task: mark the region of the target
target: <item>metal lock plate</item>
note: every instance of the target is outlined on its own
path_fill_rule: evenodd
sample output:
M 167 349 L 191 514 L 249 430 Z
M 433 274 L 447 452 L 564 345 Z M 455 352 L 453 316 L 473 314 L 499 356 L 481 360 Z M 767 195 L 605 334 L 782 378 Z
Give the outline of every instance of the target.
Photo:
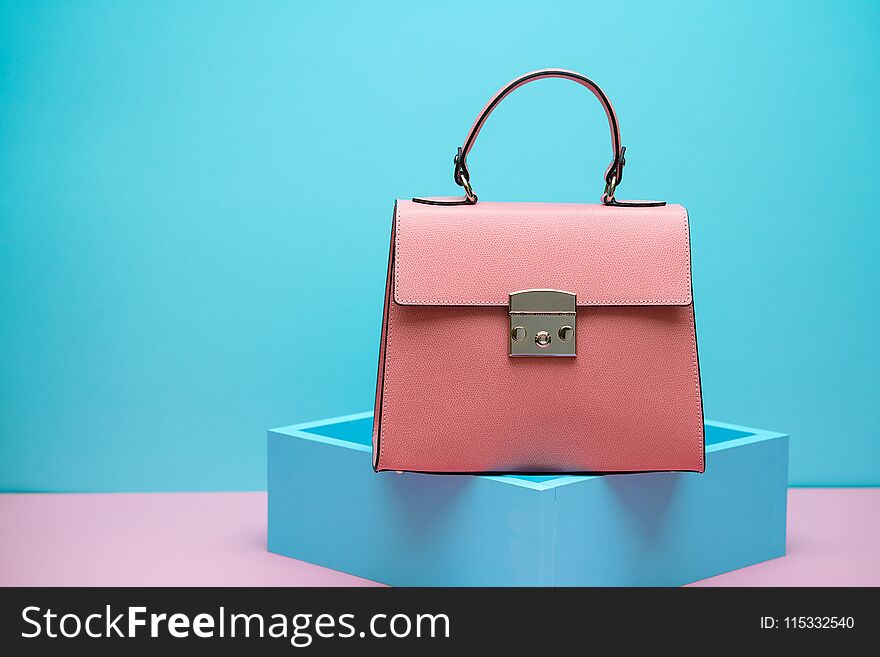
M 536 289 L 509 293 L 509 356 L 576 356 L 576 295 L 565 291 L 542 289 Z

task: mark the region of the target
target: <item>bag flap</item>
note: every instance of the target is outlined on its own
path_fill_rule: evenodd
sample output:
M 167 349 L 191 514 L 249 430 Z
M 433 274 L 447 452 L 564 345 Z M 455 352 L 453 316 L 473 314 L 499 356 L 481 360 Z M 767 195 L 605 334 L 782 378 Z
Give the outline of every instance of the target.
M 398 200 L 395 213 L 393 290 L 395 303 L 405 305 L 507 306 L 509 293 L 528 289 L 545 288 L 576 293 L 578 305 L 689 305 L 692 299 L 688 216 L 682 205 L 640 208 L 627 208 L 599 205 L 479 202 L 473 205 L 441 206 Z

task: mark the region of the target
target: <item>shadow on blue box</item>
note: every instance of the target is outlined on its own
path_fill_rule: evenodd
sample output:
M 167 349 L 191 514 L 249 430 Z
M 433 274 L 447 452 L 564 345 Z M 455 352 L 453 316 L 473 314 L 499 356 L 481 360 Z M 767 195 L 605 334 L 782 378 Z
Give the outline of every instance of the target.
M 599 476 L 483 476 L 374 473 L 371 466 L 372 413 L 366 412 L 271 430 L 268 435 L 269 551 L 393 585 L 426 586 L 655 586 L 680 585 L 784 555 L 789 438 L 784 434 L 716 422 L 706 422 L 706 473 L 657 473 Z

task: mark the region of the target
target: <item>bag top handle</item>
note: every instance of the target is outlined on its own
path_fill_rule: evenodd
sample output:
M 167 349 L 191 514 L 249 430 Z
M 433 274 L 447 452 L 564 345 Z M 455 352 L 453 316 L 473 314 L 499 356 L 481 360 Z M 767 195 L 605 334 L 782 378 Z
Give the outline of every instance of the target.
M 455 158 L 454 181 L 465 190 L 466 196 L 476 203 L 476 198 L 470 185 L 470 177 L 466 162 L 467 157 L 479 133 L 489 116 L 502 101 L 515 90 L 535 80 L 557 78 L 574 81 L 589 90 L 601 103 L 608 119 L 612 143 L 612 160 L 605 173 L 606 187 L 603 203 L 606 197 L 613 200 L 614 190 L 621 180 L 625 163 L 624 156 L 625 149 L 621 145 L 619 124 L 611 102 L 601 88 L 594 82 L 580 73 L 562 69 L 541 69 L 520 76 L 512 80 L 495 94 L 481 111 L 467 135 L 463 145 L 459 148 Z
M 466 160 L 480 131 L 491 113 L 507 96 L 520 87 L 535 80 L 551 78 L 567 79 L 577 83 L 588 89 L 601 103 L 608 119 L 611 134 L 612 148 L 612 160 L 605 172 L 605 188 L 602 197 L 602 204 L 635 207 L 666 205 L 663 201 L 616 201 L 615 190 L 622 180 L 625 163 L 625 148 L 621 144 L 619 124 L 611 102 L 601 88 L 594 82 L 580 73 L 563 69 L 541 69 L 524 74 L 512 80 L 495 94 L 485 106 L 478 116 L 454 159 L 454 182 L 464 189 L 465 195 L 462 199 L 412 199 L 418 202 L 440 205 L 467 205 L 476 203 L 478 199 L 472 188 L 470 175 Z

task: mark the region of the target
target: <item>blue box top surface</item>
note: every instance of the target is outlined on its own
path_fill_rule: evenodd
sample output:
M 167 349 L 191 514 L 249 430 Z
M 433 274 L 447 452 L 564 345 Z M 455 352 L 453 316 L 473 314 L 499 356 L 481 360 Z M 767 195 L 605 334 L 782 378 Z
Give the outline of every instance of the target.
M 272 430 L 272 433 L 310 439 L 362 451 L 372 451 L 372 435 L 373 415 L 371 411 L 357 414 L 326 419 Z M 763 440 L 786 437 L 785 434 L 707 420 L 705 424 L 705 437 L 707 453 Z M 573 482 L 591 478 L 591 476 L 582 476 L 558 474 L 540 475 L 523 475 L 512 474 L 488 477 L 504 482 L 542 490 Z

